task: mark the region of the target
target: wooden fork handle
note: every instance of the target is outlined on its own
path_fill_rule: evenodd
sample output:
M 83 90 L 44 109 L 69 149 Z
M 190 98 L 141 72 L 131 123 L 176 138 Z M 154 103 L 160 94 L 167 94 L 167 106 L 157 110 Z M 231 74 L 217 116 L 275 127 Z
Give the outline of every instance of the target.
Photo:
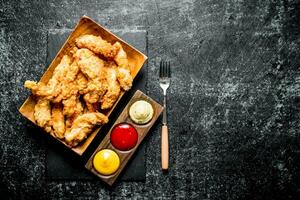
M 168 170 L 169 162 L 169 152 L 168 135 L 168 127 L 165 125 L 162 126 L 161 141 L 161 166 L 163 170 Z

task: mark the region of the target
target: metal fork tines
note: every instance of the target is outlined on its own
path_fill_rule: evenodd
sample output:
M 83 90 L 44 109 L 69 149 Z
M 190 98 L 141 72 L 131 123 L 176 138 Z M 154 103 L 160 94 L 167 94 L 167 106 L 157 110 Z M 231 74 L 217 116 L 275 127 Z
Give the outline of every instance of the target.
M 171 71 L 170 70 L 170 62 L 167 62 L 161 61 L 160 64 L 159 78 L 160 86 L 163 90 L 163 96 L 164 94 L 163 103 L 164 108 L 163 115 L 163 124 L 166 125 L 167 125 L 167 121 L 166 108 L 167 107 L 166 102 L 166 97 L 167 89 L 169 88 L 170 82 Z
M 167 104 L 166 99 L 167 89 L 169 88 L 170 84 L 171 73 L 170 66 L 170 62 L 166 62 L 162 61 L 160 62 L 159 79 L 160 86 L 163 90 L 163 104 L 164 108 L 163 113 L 163 122 L 161 138 L 161 162 L 163 171 L 168 169 L 169 157 L 169 151 L 168 136 L 167 117 L 167 110 L 166 112 Z

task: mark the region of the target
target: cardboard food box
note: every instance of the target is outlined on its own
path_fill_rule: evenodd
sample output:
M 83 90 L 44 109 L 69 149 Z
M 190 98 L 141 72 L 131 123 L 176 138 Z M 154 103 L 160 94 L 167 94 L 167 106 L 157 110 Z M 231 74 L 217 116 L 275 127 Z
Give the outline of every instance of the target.
M 123 49 L 126 51 L 129 62 L 131 69 L 131 74 L 135 78 L 139 71 L 148 57 L 118 37 L 105 28 L 86 16 L 83 16 L 70 35 L 64 44 L 55 57 L 46 71 L 43 75 L 40 80 L 42 82 L 47 83 L 52 76 L 53 71 L 60 62 L 63 56 L 67 54 L 67 55 L 71 56 L 70 50 L 75 46 L 75 39 L 81 35 L 90 34 L 100 36 L 104 39 L 113 44 L 118 41 L 122 44 Z M 36 103 L 33 95 L 30 95 L 25 101 L 19 110 L 20 113 L 35 124 L 36 124 L 34 117 L 34 108 Z M 102 127 L 98 127 L 82 142 L 77 146 L 73 148 L 68 145 L 62 140 L 55 138 L 78 154 L 81 155 L 83 154 L 100 130 Z M 118 99 L 112 108 L 108 110 L 105 114 L 109 117 L 120 100 L 123 95 L 124 95 L 124 91 L 122 91 Z

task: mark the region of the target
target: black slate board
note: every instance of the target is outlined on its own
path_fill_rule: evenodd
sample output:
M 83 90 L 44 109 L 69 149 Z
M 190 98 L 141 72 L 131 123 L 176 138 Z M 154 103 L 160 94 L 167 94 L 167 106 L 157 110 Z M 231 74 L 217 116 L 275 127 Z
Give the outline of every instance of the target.
M 109 123 L 102 128 L 86 151 L 81 157 L 76 154 L 52 138 L 47 141 L 46 164 L 46 175 L 48 180 L 87 180 L 98 179 L 88 172 L 84 167 L 85 162 L 86 162 L 106 134 L 114 122 L 114 121 L 121 112 L 133 94 L 137 89 L 145 91 L 146 78 L 146 66 L 144 66 L 134 81 L 133 88 L 124 95 L 112 114 L 111 114 Z M 132 181 L 145 181 L 145 146 L 143 143 L 132 159 L 124 170 L 123 173 L 120 177 L 121 180 Z M 45 62 L 49 65 L 67 38 L 71 31 L 70 29 L 57 29 L 49 31 L 48 37 L 47 62 Z M 120 31 L 113 31 L 120 37 L 144 53 L 146 52 L 146 31 L 132 31 L 128 32 Z

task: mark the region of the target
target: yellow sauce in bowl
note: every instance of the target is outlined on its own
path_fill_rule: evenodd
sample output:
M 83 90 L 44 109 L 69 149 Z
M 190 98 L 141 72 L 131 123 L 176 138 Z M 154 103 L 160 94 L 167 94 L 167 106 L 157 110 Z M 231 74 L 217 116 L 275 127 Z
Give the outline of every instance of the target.
M 98 171 L 100 174 L 105 175 L 110 175 L 116 172 L 119 167 L 120 163 L 120 159 L 116 152 L 112 150 L 108 149 L 104 149 L 96 153 L 93 160 L 93 165 L 97 172 Z
M 152 119 L 154 112 L 152 105 L 148 102 L 143 100 L 139 100 L 135 102 L 134 102 L 131 106 L 129 110 L 129 115 L 132 120 L 133 121 L 138 124 L 145 124 L 149 122 Z

